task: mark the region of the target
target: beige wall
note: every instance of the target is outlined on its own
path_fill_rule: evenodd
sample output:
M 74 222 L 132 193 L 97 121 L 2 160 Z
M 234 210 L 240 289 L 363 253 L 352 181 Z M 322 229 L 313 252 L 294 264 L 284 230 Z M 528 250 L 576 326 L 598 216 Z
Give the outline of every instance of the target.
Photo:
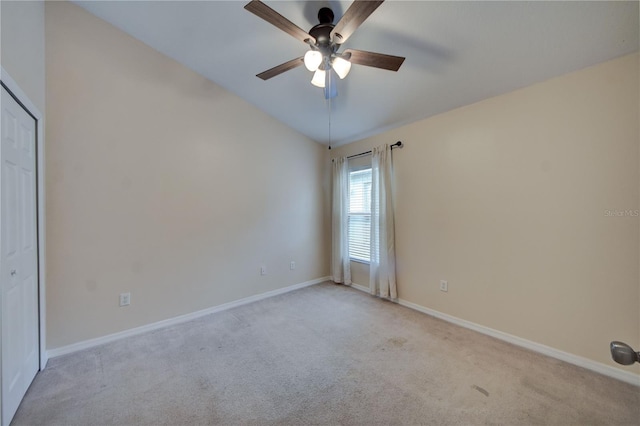
M 44 24 L 44 1 L 9 1 L 1 0 L 0 5 L 0 64 L 11 76 L 43 115 L 45 112 L 45 59 Z
M 639 61 L 637 53 L 449 112 L 332 150 L 331 157 L 362 152 L 381 144 L 402 140 L 407 146 L 393 154 L 397 186 L 396 235 L 399 297 L 404 300 L 599 362 L 620 367 L 610 360 L 608 342 L 618 339 L 640 348 L 639 221 L 638 216 L 606 216 L 606 211 L 639 210 Z M 366 269 L 354 263 L 354 283 L 369 285 Z M 449 281 L 449 293 L 438 291 L 441 278 Z
M 323 194 L 326 155 L 324 147 L 291 130 L 225 90 L 72 4 L 52 2 L 46 4 L 47 124 L 47 297 L 49 349 L 161 320 L 328 275 Z M 118 308 L 118 293 L 131 291 L 131 307 Z M 260 264 L 267 265 L 268 274 L 260 277 Z M 288 269 L 291 260 L 298 264 L 294 272 Z

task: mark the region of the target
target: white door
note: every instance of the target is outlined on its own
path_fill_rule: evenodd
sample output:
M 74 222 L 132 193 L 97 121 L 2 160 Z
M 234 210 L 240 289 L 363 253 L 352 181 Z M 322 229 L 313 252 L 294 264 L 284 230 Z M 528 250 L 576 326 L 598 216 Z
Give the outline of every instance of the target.
M 1 206 L 0 210 L 1 234 L 0 280 L 2 287 L 2 424 L 8 425 L 39 368 L 38 292 L 36 202 L 36 122 L 12 97 L 3 86 L 0 99 L 1 119 L 1 187 Z

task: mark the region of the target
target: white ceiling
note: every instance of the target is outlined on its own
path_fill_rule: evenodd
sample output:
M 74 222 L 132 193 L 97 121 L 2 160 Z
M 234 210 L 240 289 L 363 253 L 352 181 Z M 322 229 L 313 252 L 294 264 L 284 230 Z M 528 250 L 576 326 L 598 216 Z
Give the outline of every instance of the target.
M 322 90 L 309 84 L 312 74 L 302 66 L 264 82 L 254 75 L 302 54 L 308 49 L 304 44 L 245 10 L 244 1 L 109 1 L 75 2 L 87 10 L 248 101 L 277 119 L 315 140 L 326 144 L 339 145 L 395 127 L 636 51 L 639 47 L 639 2 L 547 2 L 385 1 L 343 46 L 407 57 L 398 73 L 355 65 L 346 79 L 338 82 L 338 96 L 329 102 L 324 99 Z M 267 4 L 306 31 L 317 23 L 317 10 L 323 6 L 330 6 L 339 20 L 351 1 L 267 1 Z

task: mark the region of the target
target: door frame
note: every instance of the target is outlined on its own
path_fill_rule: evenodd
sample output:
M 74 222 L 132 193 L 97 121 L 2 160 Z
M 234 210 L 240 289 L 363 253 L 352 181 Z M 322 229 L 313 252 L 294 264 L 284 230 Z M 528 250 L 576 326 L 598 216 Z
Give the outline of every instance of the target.
M 45 290 L 46 270 L 45 254 L 46 250 L 45 193 L 45 149 L 44 126 L 44 115 L 35 105 L 4 68 L 0 66 L 0 83 L 36 121 L 36 170 L 37 176 L 36 185 L 37 194 L 36 198 L 37 206 L 37 219 L 38 269 L 37 273 L 38 279 L 39 343 L 39 371 L 44 369 L 48 360 L 46 349 L 46 294 Z M 0 363 L 2 355 L 2 341 L 0 332 Z M 2 390 L 0 386 L 0 410 L 1 406 Z M 0 290 L 0 307 L 2 302 L 2 294 Z M 0 314 L 0 331 L 2 318 Z

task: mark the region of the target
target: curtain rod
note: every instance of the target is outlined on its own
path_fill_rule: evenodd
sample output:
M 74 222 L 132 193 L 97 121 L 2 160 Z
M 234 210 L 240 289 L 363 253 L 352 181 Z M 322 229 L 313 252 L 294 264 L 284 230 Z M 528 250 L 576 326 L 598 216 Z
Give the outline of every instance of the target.
M 365 155 L 370 154 L 372 153 L 372 150 L 371 150 L 357 154 L 351 155 L 352 156 L 348 156 L 345 158 L 349 159 Z M 397 141 L 397 142 L 391 145 L 390 144 L 390 149 L 392 149 L 396 147 L 399 148 L 403 147 L 403 143 L 401 141 Z

